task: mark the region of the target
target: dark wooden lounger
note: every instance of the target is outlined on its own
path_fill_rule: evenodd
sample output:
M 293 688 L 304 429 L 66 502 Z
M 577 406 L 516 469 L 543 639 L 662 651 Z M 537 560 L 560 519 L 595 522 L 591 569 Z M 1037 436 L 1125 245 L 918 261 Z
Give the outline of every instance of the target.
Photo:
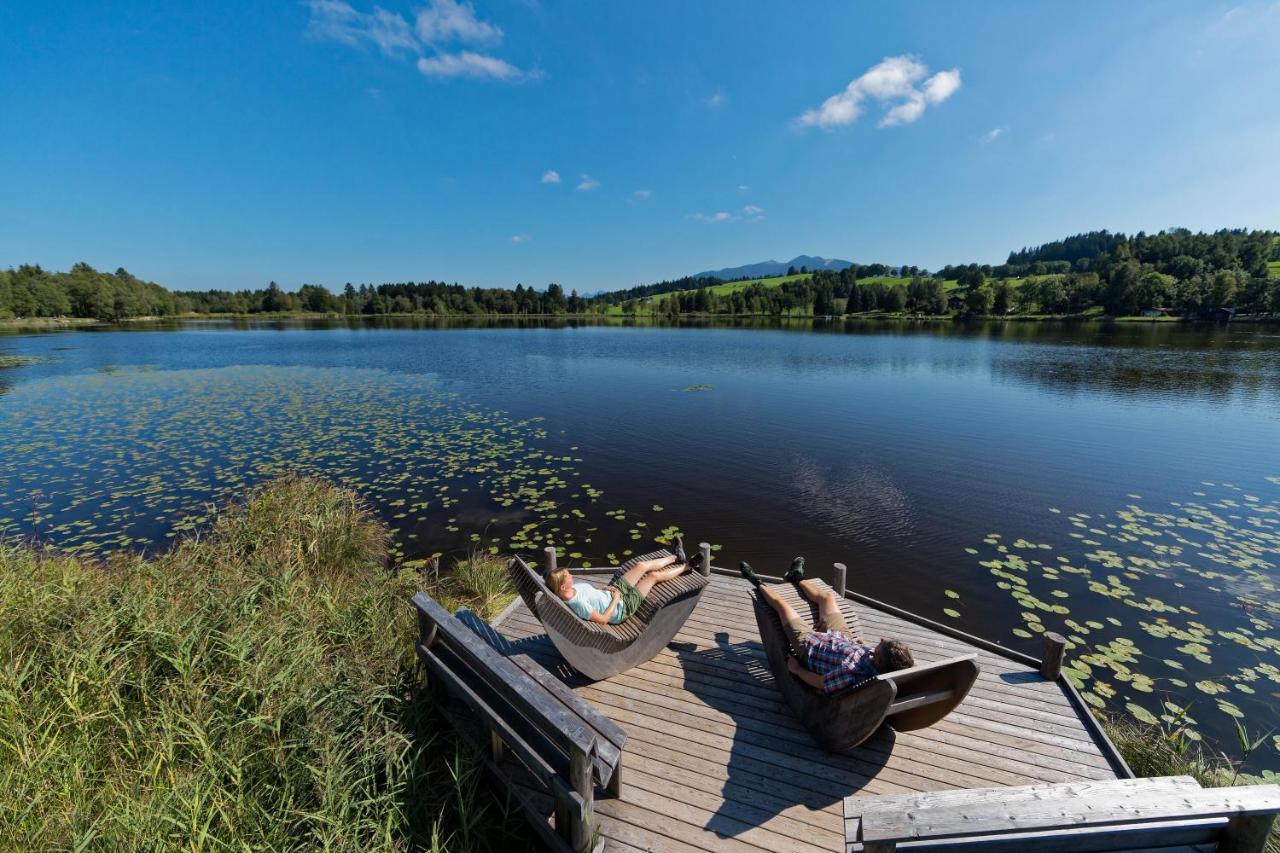
M 538 617 L 555 647 L 570 666 L 592 680 L 602 680 L 651 659 L 671 641 L 696 607 L 709 578 L 700 571 L 691 571 L 675 579 L 656 584 L 635 614 L 619 625 L 602 624 L 583 620 L 545 586 L 542 573 L 517 556 L 508 565 L 516 588 L 531 613 Z M 615 578 L 641 561 L 671 556 L 670 552 L 662 550 L 632 558 L 614 573 Z
M 786 662 L 791 652 L 789 641 L 777 614 L 756 592 L 753 596 L 756 620 L 774 681 L 806 730 L 824 750 L 838 752 L 853 748 L 867 739 L 884 723 L 899 731 L 909 731 L 927 727 L 940 720 L 960 704 L 976 680 L 979 670 L 975 653 L 877 676 L 859 683 L 839 693 L 826 694 L 806 684 L 788 670 Z

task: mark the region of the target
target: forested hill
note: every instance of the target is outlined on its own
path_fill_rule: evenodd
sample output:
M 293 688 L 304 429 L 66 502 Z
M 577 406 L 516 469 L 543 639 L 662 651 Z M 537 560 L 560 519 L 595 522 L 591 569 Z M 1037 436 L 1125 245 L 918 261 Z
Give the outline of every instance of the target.
M 854 265 L 844 270 L 795 270 L 796 274 L 765 281 L 723 282 L 717 279 L 685 278 L 584 297 L 551 283 L 547 288 L 479 288 L 433 281 L 347 286 L 337 293 L 312 283 L 288 293 L 273 282 L 260 290 L 175 292 L 119 269 L 107 274 L 82 263 L 63 273 L 27 265 L 0 271 L 0 318 L 84 317 L 105 320 L 188 314 L 307 312 L 377 315 L 418 313 L 431 316 L 664 313 L 828 315 L 871 311 L 988 314 L 1077 314 L 1100 310 L 1115 316 L 1154 311 L 1198 317 L 1225 307 L 1249 314 L 1280 314 L 1280 232 L 1233 230 L 1202 234 L 1174 228 L 1155 234 L 1124 235 L 1100 230 L 1014 251 L 1003 265 L 948 265 L 932 273 L 916 266 Z

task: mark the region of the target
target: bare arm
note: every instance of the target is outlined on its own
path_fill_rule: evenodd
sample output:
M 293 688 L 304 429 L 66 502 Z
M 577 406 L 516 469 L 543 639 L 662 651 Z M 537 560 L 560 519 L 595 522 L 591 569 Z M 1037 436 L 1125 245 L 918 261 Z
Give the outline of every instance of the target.
M 789 656 L 787 660 L 788 670 L 793 674 L 810 686 L 820 690 L 824 690 L 824 678 L 802 666 L 795 657 Z
M 616 588 L 610 587 L 611 599 L 611 603 L 608 609 L 604 613 L 594 612 L 590 615 L 590 621 L 603 624 L 609 623 L 615 613 L 620 600 L 620 594 Z

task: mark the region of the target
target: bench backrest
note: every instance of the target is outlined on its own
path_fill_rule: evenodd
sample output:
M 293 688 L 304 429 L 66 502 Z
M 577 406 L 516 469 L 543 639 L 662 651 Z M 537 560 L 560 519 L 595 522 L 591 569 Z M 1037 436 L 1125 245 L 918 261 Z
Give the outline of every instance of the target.
M 970 850 L 977 851 L 1087 851 L 1216 843 L 1237 851 L 1261 851 L 1273 815 L 1280 811 L 1280 786 L 1266 785 L 1203 789 L 1191 777 L 1166 777 L 936 792 L 884 797 L 848 797 L 845 802 L 847 849 L 883 853 L 901 848 L 916 851 Z
M 545 775 L 548 770 L 562 774 L 574 753 L 594 757 L 597 752 L 597 735 L 580 717 L 569 712 L 557 698 L 528 674 L 498 652 L 429 596 L 419 592 L 413 600 L 418 616 L 420 634 L 418 652 L 436 677 L 444 679 L 453 690 L 460 693 L 476 713 L 492 717 L 487 722 L 508 728 L 516 743 L 510 744 L 520 753 L 524 744 L 535 754 L 522 757 L 544 766 L 529 768 L 539 775 Z M 553 753 L 541 747 L 547 745 L 555 748 Z

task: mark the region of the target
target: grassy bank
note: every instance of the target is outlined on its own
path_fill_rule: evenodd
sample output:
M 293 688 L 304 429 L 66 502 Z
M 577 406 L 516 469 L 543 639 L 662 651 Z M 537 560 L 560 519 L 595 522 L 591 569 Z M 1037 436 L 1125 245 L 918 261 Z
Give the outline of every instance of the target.
M 1274 783 L 1280 780 L 1273 773 L 1261 778 L 1241 772 L 1240 766 L 1223 755 L 1206 750 L 1201 741 L 1191 739 L 1184 728 L 1142 723 L 1116 714 L 1100 717 L 1104 729 L 1136 776 L 1149 777 L 1190 775 L 1203 787 L 1227 787 L 1238 784 Z M 1280 820 L 1273 827 L 1266 846 L 1267 853 L 1280 853 Z M 1252 750 L 1249 735 L 1240 728 L 1241 752 L 1247 756 Z
M 352 494 L 315 480 L 289 478 L 272 484 L 219 516 L 209 532 L 156 557 L 118 556 L 103 564 L 10 544 L 0 547 L 0 836 L 16 849 L 521 849 L 519 822 L 481 786 L 474 762 L 418 691 L 411 645 L 415 624 L 407 600 L 423 581 L 417 574 L 386 571 L 387 535 Z M 496 608 L 506 601 L 499 562 L 478 558 L 432 590 L 444 598 Z

